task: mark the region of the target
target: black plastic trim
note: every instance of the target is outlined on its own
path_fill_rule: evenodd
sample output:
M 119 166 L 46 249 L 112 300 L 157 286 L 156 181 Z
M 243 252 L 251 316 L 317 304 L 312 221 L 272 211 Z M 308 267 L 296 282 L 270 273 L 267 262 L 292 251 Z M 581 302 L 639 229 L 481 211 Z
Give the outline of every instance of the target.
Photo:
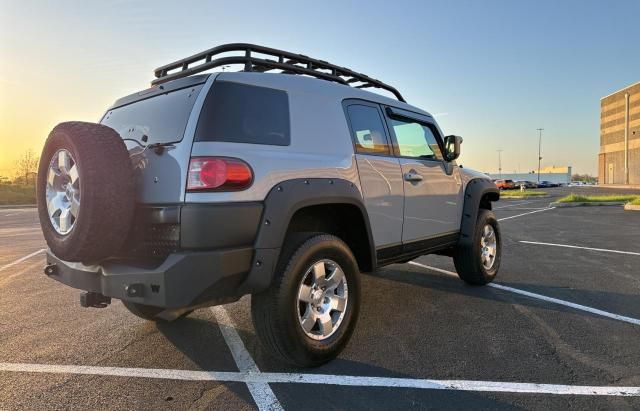
M 454 246 L 458 242 L 459 236 L 459 232 L 455 231 L 450 233 L 442 234 L 427 238 L 409 242 L 401 245 L 395 245 L 388 247 L 384 247 L 377 250 L 378 267 L 394 263 L 407 261 L 422 255 L 435 253 Z
M 356 206 L 362 214 L 366 226 L 371 258 L 371 267 L 376 267 L 376 254 L 368 216 L 360 191 L 352 182 L 342 179 L 318 178 L 288 180 L 278 184 L 271 189 L 264 202 L 264 209 L 258 234 L 254 245 L 255 255 L 251 270 L 243 287 L 248 292 L 256 292 L 267 288 L 271 282 L 275 265 L 279 257 L 291 218 L 296 212 L 304 207 L 327 204 L 348 204 Z
M 182 206 L 180 230 L 181 230 L 180 241 L 181 249 L 207 249 L 228 248 L 252 245 L 256 237 L 263 209 L 262 202 L 242 202 L 240 203 L 205 204 L 187 204 Z
M 53 265 L 55 269 L 48 277 L 75 288 L 101 294 L 105 296 L 148 305 L 169 308 L 181 308 L 223 299 L 227 301 L 241 296 L 238 292 L 238 287 L 249 270 L 254 250 L 249 247 L 205 252 L 173 253 L 158 266 L 137 266 L 125 260 L 108 260 L 97 266 L 86 266 L 80 263 L 70 263 L 59 259 L 48 250 L 46 259 L 49 266 Z
M 468 182 L 465 190 L 464 201 L 461 223 L 461 229 L 459 243 L 466 246 L 471 245 L 482 198 L 487 194 L 489 201 L 498 201 L 500 195 L 499 190 L 494 183 L 490 180 L 482 178 L 475 178 Z

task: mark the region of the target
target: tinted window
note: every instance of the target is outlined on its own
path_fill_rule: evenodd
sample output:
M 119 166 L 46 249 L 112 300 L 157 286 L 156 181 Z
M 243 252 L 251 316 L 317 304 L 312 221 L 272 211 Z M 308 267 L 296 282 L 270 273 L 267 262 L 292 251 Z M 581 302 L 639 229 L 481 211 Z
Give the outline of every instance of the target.
M 419 123 L 394 119 L 390 119 L 390 123 L 394 132 L 398 146 L 399 156 L 441 160 L 442 156 L 438 144 L 437 140 L 432 130 L 428 127 Z
M 356 152 L 365 153 L 388 154 L 389 150 L 383 123 L 377 108 L 363 105 L 350 105 L 347 109 L 350 121 L 356 148 Z
M 276 145 L 285 146 L 290 144 L 289 107 L 287 95 L 284 91 L 223 81 L 216 81 L 205 101 L 198 123 L 195 141 L 212 141 Z
M 132 138 L 142 142 L 143 136 L 147 136 L 145 141 L 150 144 L 159 143 L 177 142 L 182 140 L 188 119 L 196 99 L 203 85 L 186 88 L 139 101 L 108 111 L 100 123 L 115 129 L 123 138 Z

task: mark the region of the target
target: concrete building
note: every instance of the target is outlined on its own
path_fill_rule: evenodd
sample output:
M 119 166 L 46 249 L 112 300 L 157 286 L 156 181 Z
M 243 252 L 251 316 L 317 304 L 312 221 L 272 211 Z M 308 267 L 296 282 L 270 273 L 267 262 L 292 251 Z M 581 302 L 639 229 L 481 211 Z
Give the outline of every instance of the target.
M 640 81 L 606 96 L 601 99 L 600 144 L 598 175 L 599 184 L 640 185 Z

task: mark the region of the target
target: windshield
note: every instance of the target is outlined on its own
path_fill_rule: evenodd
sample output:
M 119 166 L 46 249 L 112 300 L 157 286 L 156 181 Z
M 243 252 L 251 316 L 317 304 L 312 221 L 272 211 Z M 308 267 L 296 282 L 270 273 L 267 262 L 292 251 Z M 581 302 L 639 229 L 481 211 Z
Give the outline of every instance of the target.
M 105 115 L 101 123 L 112 128 L 118 132 L 122 138 L 132 138 L 143 144 L 163 144 L 181 141 L 184 135 L 185 128 L 196 99 L 203 85 L 193 86 L 163 94 L 110 110 Z

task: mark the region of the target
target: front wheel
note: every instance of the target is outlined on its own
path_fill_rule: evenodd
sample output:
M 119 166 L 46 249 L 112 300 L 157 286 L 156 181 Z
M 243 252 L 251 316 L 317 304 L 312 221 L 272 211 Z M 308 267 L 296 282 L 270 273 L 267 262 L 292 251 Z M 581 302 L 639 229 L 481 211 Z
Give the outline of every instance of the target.
M 346 345 L 352 334 L 356 324 L 359 311 L 360 297 L 360 283 L 358 265 L 349 247 L 337 237 L 325 234 L 316 234 L 305 238 L 283 253 L 270 288 L 263 292 L 252 296 L 251 306 L 253 323 L 260 341 L 272 354 L 289 363 L 303 367 L 316 366 L 324 363 L 336 357 Z
M 497 219 L 492 211 L 484 209 L 480 209 L 479 212 L 473 237 L 471 244 L 465 246 L 459 245 L 454 254 L 454 264 L 460 278 L 466 282 L 473 285 L 484 285 L 493 281 L 497 274 L 501 260 L 501 235 Z

